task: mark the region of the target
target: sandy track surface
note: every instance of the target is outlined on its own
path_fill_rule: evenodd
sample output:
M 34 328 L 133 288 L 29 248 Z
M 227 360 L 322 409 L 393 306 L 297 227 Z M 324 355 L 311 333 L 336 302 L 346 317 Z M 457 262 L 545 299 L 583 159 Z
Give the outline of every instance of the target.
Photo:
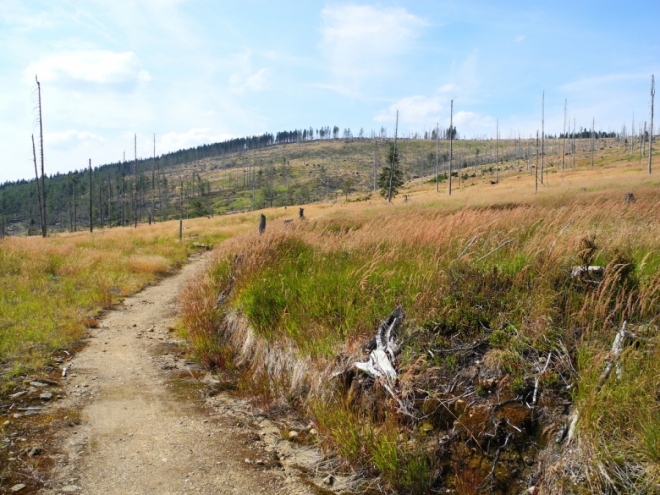
M 277 493 L 296 494 L 319 493 L 281 463 L 274 445 L 285 443 L 272 423 L 240 401 L 222 392 L 202 400 L 201 373 L 173 346 L 170 328 L 174 324 L 177 312 L 176 297 L 186 280 L 205 263 L 202 257 L 175 274 L 131 297 L 104 317 L 99 328 L 93 330 L 87 346 L 70 362 L 64 390 L 65 399 L 58 401 L 58 407 L 78 407 L 81 411 L 79 424 L 60 431 L 58 439 L 60 454 L 56 456 L 51 479 L 39 493 L 50 495 L 62 493 L 93 494 L 236 494 Z

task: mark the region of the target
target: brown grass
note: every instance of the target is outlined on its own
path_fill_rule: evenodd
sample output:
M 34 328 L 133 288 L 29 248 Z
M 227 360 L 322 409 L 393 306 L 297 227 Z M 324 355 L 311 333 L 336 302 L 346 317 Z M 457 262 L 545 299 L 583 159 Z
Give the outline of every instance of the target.
M 641 486 L 660 476 L 650 461 L 657 453 L 658 423 L 655 406 L 648 405 L 650 413 L 641 414 L 630 393 L 654 395 L 655 343 L 645 350 L 630 349 L 625 361 L 648 366 L 638 382 L 623 381 L 616 399 L 620 407 L 608 409 L 609 394 L 592 392 L 616 329 L 624 319 L 641 324 L 655 323 L 660 291 L 660 226 L 656 184 L 637 171 L 631 173 L 624 163 L 548 174 L 546 184 L 534 195 L 530 176 L 510 174 L 497 186 L 464 186 L 449 198 L 428 186 L 411 188 L 408 203 L 326 203 L 306 207 L 307 220 L 285 227 L 272 221 L 263 236 L 253 231 L 227 241 L 217 249 L 209 273 L 186 289 L 184 326 L 202 351 L 205 362 L 215 362 L 212 346 L 222 349 L 224 363 L 229 355 L 250 377 L 243 385 L 271 401 L 284 400 L 304 408 L 306 396 L 327 407 L 316 416 L 322 424 L 344 424 L 342 436 L 331 426 L 321 428 L 329 443 L 360 464 L 383 458 L 392 447 L 378 440 L 385 423 L 367 394 L 353 387 L 343 392 L 356 410 L 340 412 L 332 405 L 328 377 L 347 362 L 335 356 L 353 356 L 397 302 L 403 304 L 409 318 L 399 370 L 406 378 L 405 392 L 436 394 L 438 384 L 447 383 L 465 363 L 461 354 L 428 356 L 427 350 L 454 346 L 456 334 L 467 343 L 486 338 L 484 376 L 474 384 L 489 383 L 480 390 L 485 409 L 462 410 L 469 427 L 463 441 L 482 443 L 493 434 L 492 425 L 471 424 L 469 414 L 477 410 L 489 417 L 488 401 L 496 396 L 509 401 L 536 382 L 539 358 L 553 352 L 553 364 L 539 380 L 548 408 L 553 400 L 567 401 L 566 385 L 570 382 L 576 407 L 585 415 L 580 442 L 605 456 L 613 448 L 645 473 L 641 484 L 619 477 L 620 486 Z M 518 403 L 500 409 L 499 419 L 514 436 L 533 427 L 527 408 Z M 570 267 L 584 262 L 586 240 L 593 243 L 590 262 L 607 266 L 604 280 L 571 280 Z M 236 311 L 243 322 L 239 337 L 223 323 L 222 313 Z M 623 422 L 634 425 L 632 434 L 601 436 L 604 417 L 615 432 L 623 432 Z M 301 383 L 300 373 L 293 368 L 304 357 L 307 387 L 288 386 L 295 375 Z M 218 294 L 231 286 L 231 293 L 221 312 L 212 310 Z M 362 427 L 350 418 L 366 415 L 374 424 Z M 388 458 L 408 456 L 401 443 Z M 626 205 L 623 195 L 633 191 L 638 201 Z M 504 484 L 511 473 L 497 471 L 496 478 Z M 365 441 L 372 446 L 368 455 L 359 450 Z M 578 463 L 590 464 L 591 458 L 577 455 Z M 589 480 L 605 489 L 609 480 Z M 400 431 L 407 431 L 406 420 L 398 420 Z M 283 208 L 266 211 L 266 215 L 282 214 Z M 448 420 L 430 418 L 441 426 Z M 390 480 L 404 479 L 390 473 Z

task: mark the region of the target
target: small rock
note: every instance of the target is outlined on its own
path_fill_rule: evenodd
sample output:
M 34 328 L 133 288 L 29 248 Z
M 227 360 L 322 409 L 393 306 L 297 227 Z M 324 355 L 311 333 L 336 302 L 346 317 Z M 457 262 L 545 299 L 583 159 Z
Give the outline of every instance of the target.
M 297 431 L 293 430 L 291 430 L 288 435 L 289 440 L 295 440 L 299 435 Z
M 318 433 L 316 429 L 312 428 L 309 432 L 311 435 L 316 436 Z
M 134 329 L 136 326 L 137 328 L 137 324 L 133 324 Z
M 334 484 L 335 480 L 334 476 L 332 475 L 328 475 L 327 477 L 322 480 L 322 483 L 327 486 L 331 486 Z
M 244 463 L 251 464 L 251 460 L 247 458 L 244 460 L 246 462 Z
M 66 493 L 74 493 L 80 490 L 80 487 L 76 485 L 68 485 L 61 488 L 60 491 Z
M 13 486 L 10 488 L 11 492 L 16 493 L 26 488 L 26 485 L 22 484 L 17 484 Z
M 263 460 L 259 459 L 257 461 L 256 459 L 256 464 L 260 465 L 264 465 L 266 463 Z
M 39 399 L 46 401 L 50 401 L 53 397 L 53 394 L 50 392 L 45 392 L 41 394 L 40 393 Z
M 31 386 L 36 387 L 42 388 L 48 386 L 48 384 L 42 382 L 36 381 L 31 381 L 30 384 Z

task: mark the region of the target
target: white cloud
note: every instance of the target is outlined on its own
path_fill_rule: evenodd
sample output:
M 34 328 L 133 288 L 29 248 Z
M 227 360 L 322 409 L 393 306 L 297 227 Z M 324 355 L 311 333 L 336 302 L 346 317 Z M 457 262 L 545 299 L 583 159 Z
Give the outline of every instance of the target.
M 428 97 L 418 95 L 403 98 L 386 109 L 379 112 L 374 119 L 376 122 L 389 123 L 394 123 L 396 118 L 396 111 L 399 110 L 399 124 L 408 124 L 408 128 L 418 130 L 432 128 L 438 123 L 444 127 L 448 127 L 450 122 L 450 100 L 444 95 Z M 469 136 L 494 132 L 496 121 L 493 117 L 483 115 L 470 111 L 458 110 L 455 101 L 454 108 L 453 122 L 462 136 Z
M 265 90 L 267 86 L 267 81 L 270 71 L 266 68 L 262 68 L 256 71 L 253 70 L 251 61 L 252 53 L 248 50 L 241 53 L 236 54 L 231 57 L 227 63 L 229 66 L 233 65 L 237 69 L 229 76 L 229 88 L 232 93 L 239 95 L 249 92 L 257 92 Z
M 422 127 L 432 125 L 441 120 L 441 116 L 445 109 L 445 99 L 437 96 L 433 97 L 426 97 L 417 95 L 403 98 L 386 109 L 379 112 L 374 119 L 377 122 L 394 122 L 396 118 L 396 111 L 399 110 L 399 120 L 403 123 L 407 123 Z
M 517 43 L 519 43 L 525 40 L 525 35 L 519 35 L 515 37 L 514 40 Z
M 407 52 L 412 46 L 412 42 L 427 24 L 424 20 L 410 13 L 405 8 L 386 8 L 375 6 L 344 5 L 324 8 L 322 14 L 323 25 L 321 35 L 320 47 L 328 62 L 330 71 L 334 79 L 348 92 L 355 91 L 365 77 L 377 77 L 387 73 L 393 69 L 392 65 L 395 57 Z
M 75 129 L 54 133 L 46 133 L 44 136 L 44 140 L 45 144 L 53 148 L 66 149 L 75 147 L 81 144 L 94 143 L 104 143 L 105 139 L 93 133 L 86 131 L 79 131 Z
M 267 87 L 267 77 L 270 70 L 263 68 L 252 74 L 247 76 L 245 76 L 239 73 L 235 73 L 231 75 L 229 80 L 230 84 L 230 90 L 234 93 L 239 95 L 249 91 L 253 91 L 257 92 L 262 91 Z
M 461 133 L 462 136 L 468 136 L 485 132 L 483 131 L 489 132 L 495 129 L 496 125 L 496 119 L 473 112 L 469 111 L 459 111 L 454 114 L 454 124 Z
M 25 79 L 31 83 L 35 80 L 33 76 L 38 75 L 40 81 L 67 86 L 100 86 L 113 87 L 118 89 L 134 87 L 138 84 L 150 81 L 150 74 L 143 69 L 138 58 L 133 52 L 115 53 L 110 51 L 92 50 L 85 50 L 56 55 L 30 64 L 24 71 Z
M 560 91 L 565 91 L 569 93 L 587 93 L 602 90 L 611 90 L 612 86 L 628 83 L 632 83 L 647 80 L 650 82 L 650 75 L 643 73 L 633 73 L 629 74 L 621 73 L 619 74 L 610 74 L 602 76 L 587 77 L 567 83 L 559 87 Z
M 159 153 L 165 153 L 193 147 L 200 145 L 218 142 L 233 138 L 234 136 L 227 134 L 215 133 L 209 128 L 193 128 L 188 131 L 180 133 L 172 132 L 163 135 L 158 146 Z

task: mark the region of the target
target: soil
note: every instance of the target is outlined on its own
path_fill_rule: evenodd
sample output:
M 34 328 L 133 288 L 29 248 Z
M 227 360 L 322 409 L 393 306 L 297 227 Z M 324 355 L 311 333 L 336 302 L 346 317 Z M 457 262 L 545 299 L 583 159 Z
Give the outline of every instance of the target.
M 175 274 L 131 297 L 103 317 L 98 328 L 90 329 L 89 340 L 78 354 L 60 365 L 68 371 L 49 408 L 51 417 L 58 417 L 57 411 L 66 411 L 66 420 L 54 433 L 54 438 L 45 445 L 39 459 L 50 459 L 52 465 L 40 484 L 39 494 L 50 495 L 66 493 L 86 494 L 241 494 L 248 493 L 315 494 L 325 492 L 325 488 L 341 490 L 341 482 L 318 471 L 321 454 L 312 446 L 314 430 L 310 426 L 296 425 L 296 439 L 289 440 L 290 427 L 265 414 L 223 388 L 220 380 L 197 367 L 194 362 L 187 359 L 172 330 L 177 314 L 177 296 L 185 281 L 204 265 L 204 258 L 200 257 Z M 34 492 L 35 486 L 29 484 L 20 493 Z M 0 491 L 10 492 L 6 484 Z

